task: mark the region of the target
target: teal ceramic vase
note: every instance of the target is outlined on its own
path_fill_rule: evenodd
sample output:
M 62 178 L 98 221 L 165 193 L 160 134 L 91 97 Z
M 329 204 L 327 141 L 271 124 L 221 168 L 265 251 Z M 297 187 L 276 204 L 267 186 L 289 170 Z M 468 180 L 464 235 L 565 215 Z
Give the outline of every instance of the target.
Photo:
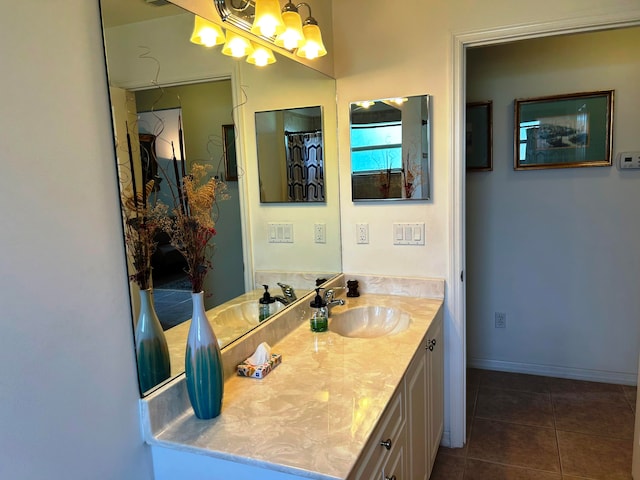
M 136 351 L 138 372 L 140 388 L 143 393 L 163 382 L 171 376 L 170 356 L 165 336 L 154 307 L 151 289 L 139 290 L 140 298 L 140 311 L 135 331 Z
M 185 362 L 186 381 L 189 399 L 196 416 L 201 419 L 211 419 L 216 417 L 220 414 L 222 403 L 224 384 L 224 376 L 220 348 L 216 337 L 206 315 L 204 304 L 204 293 L 192 293 L 193 313 L 187 339 Z

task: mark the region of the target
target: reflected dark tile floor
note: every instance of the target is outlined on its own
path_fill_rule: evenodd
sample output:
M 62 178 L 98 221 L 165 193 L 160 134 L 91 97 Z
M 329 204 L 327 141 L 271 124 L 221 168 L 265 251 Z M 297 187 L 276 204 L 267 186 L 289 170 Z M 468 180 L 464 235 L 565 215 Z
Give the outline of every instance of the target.
M 191 294 L 190 290 L 177 290 L 156 288 L 154 291 L 154 303 L 157 314 L 164 331 L 191 318 L 192 310 Z

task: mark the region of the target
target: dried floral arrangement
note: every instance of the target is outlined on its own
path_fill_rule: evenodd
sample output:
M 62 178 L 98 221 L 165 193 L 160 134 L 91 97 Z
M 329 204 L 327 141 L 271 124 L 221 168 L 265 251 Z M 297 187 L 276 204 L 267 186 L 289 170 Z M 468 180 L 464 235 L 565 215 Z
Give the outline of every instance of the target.
M 211 260 L 213 245 L 210 241 L 215 234 L 214 207 L 217 201 L 227 199 L 226 184 L 213 177 L 206 179 L 210 166 L 194 163 L 190 175 L 183 176 L 182 181 L 178 177 L 176 204 L 171 216 L 166 216 L 161 219 L 161 227 L 170 237 L 171 243 L 183 256 L 187 262 L 186 272 L 192 286 L 192 293 L 198 293 L 202 291 L 205 277 L 212 266 Z M 176 176 L 179 177 L 177 167 L 175 167 Z
M 130 274 L 129 279 L 137 284 L 141 290 L 145 290 L 151 288 L 151 259 L 156 247 L 155 236 L 167 211 L 166 205 L 159 203 L 152 205 L 148 200 L 154 186 L 154 180 L 148 181 L 143 192 L 138 192 L 135 186 L 135 178 L 132 178 L 132 182 L 122 193 L 121 198 L 124 221 L 124 230 L 125 242 L 129 257 L 133 267 L 133 273 Z

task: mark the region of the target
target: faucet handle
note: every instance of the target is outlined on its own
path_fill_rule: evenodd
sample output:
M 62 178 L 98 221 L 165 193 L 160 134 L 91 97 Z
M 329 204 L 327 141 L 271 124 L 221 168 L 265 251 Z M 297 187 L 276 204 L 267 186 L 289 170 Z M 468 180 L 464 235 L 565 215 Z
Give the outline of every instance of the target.
M 293 288 L 289 285 L 279 282 L 278 281 L 278 286 L 282 289 L 283 295 L 291 301 L 298 299 Z

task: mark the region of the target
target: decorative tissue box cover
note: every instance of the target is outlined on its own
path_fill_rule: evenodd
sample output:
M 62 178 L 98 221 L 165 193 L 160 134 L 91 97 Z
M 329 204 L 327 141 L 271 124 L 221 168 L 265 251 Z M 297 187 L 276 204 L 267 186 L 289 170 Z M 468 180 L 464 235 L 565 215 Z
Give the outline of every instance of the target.
M 279 354 L 272 353 L 270 360 L 266 363 L 259 365 L 252 365 L 245 362 L 242 363 L 237 366 L 237 372 L 239 376 L 242 376 L 256 378 L 263 378 L 271 371 L 277 367 L 281 362 L 282 356 Z

